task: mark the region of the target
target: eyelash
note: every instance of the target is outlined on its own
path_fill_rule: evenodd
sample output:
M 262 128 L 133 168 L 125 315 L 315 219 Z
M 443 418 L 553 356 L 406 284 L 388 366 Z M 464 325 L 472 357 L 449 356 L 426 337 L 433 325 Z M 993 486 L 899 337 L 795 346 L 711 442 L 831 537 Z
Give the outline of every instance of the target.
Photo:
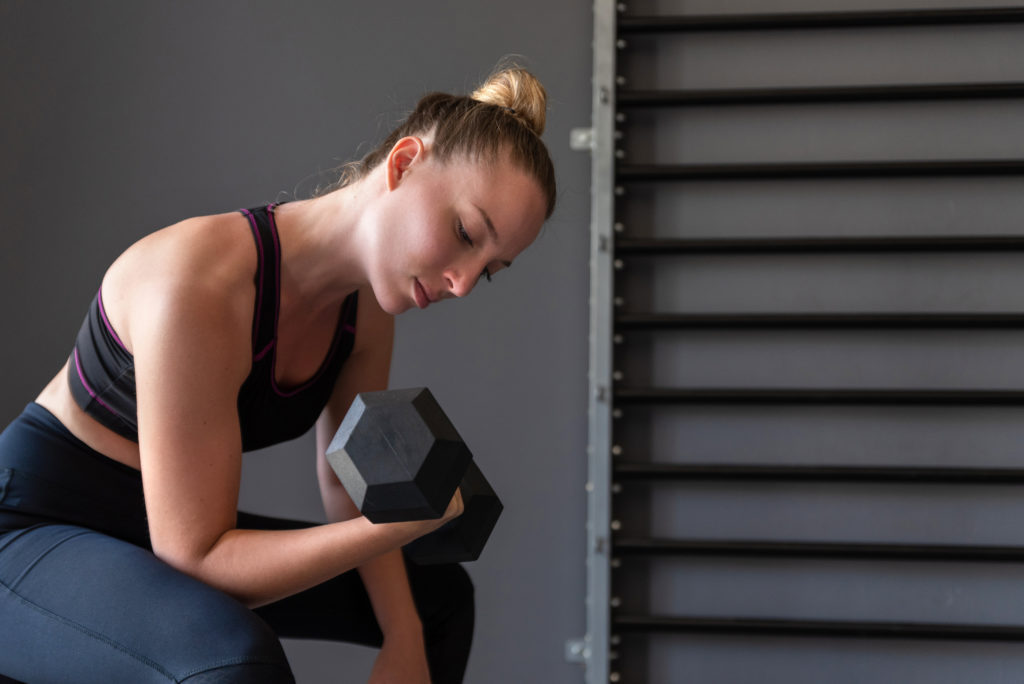
M 465 228 L 461 220 L 457 220 L 457 226 L 460 237 L 463 241 L 471 247 L 475 246 L 473 242 Z M 488 282 L 492 281 L 492 275 L 486 267 L 481 274 L 481 276 L 485 277 Z

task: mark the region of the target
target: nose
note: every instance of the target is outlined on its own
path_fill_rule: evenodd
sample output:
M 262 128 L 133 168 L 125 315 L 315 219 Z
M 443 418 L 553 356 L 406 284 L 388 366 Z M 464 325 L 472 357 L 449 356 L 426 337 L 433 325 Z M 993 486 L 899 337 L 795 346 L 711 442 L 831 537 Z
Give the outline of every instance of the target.
M 469 265 L 456 268 L 451 268 L 444 272 L 444 276 L 449 295 L 453 297 L 463 297 L 469 294 L 472 290 L 479 278 L 479 274 L 484 270 L 482 266 L 479 271 L 475 271 Z

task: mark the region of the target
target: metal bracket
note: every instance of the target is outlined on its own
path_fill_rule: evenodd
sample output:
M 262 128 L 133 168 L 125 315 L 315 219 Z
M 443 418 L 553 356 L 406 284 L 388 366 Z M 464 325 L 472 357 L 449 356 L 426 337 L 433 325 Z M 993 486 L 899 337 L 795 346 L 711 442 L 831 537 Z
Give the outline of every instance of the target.
M 575 151 L 582 151 L 587 152 L 592 150 L 594 146 L 595 133 L 593 128 L 573 128 L 570 133 L 570 148 Z
M 567 662 L 586 664 L 591 656 L 591 651 L 588 638 L 583 638 L 579 639 L 571 639 L 566 642 L 565 647 L 565 658 Z

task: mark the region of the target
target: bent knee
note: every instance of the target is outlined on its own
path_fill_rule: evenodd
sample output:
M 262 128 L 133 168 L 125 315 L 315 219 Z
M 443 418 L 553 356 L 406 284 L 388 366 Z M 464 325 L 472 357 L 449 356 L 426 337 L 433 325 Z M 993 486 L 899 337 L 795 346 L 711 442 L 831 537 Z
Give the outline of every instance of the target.
M 250 610 L 223 595 L 223 597 L 209 597 L 189 615 L 189 619 L 178 623 L 177 654 L 169 668 L 177 681 L 192 684 L 282 684 L 294 682 L 283 648 L 277 636 L 265 622 Z
M 294 684 L 294 678 L 279 640 L 257 617 L 255 622 L 243 625 L 235 624 L 227 630 L 206 633 L 210 644 L 199 653 L 193 653 L 182 660 L 176 670 L 176 681 L 192 684 Z

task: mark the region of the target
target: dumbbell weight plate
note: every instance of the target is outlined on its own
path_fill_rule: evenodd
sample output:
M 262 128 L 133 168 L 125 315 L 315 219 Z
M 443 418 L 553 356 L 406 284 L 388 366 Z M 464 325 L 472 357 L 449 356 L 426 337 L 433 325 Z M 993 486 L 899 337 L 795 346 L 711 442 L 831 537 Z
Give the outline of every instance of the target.
M 404 547 L 406 555 L 417 564 L 423 565 L 475 561 L 479 556 L 503 509 L 503 505 L 475 463 L 470 462 L 463 480 L 459 485 L 464 505 L 463 514 L 447 523 L 438 530 L 417 539 Z
M 406 389 L 362 393 L 357 396 L 327 450 L 326 457 L 361 513 L 374 523 L 435 519 L 442 516 L 471 460 L 471 453 L 427 388 Z

